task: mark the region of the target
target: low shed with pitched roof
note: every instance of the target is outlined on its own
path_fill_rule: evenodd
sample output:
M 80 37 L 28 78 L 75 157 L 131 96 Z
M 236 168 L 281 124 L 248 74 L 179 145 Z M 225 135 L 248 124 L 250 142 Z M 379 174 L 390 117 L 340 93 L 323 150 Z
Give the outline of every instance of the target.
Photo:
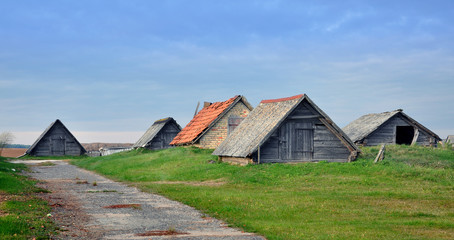
M 437 142 L 441 140 L 439 136 L 415 120 L 404 113 L 402 109 L 399 109 L 394 111 L 364 115 L 344 127 L 343 130 L 356 144 L 366 146 L 372 146 L 384 144 L 417 144 L 427 146 L 436 146 Z
M 65 126 L 58 118 L 57 120 L 50 125 L 38 138 L 33 144 L 25 153 L 32 156 L 62 156 L 66 155 L 77 156 L 82 155 L 86 153 L 85 149 L 73 135 Z
M 139 140 L 133 145 L 133 148 L 141 148 L 139 147 L 155 150 L 159 149 L 163 149 L 171 147 L 169 144 L 173 139 L 181 130 L 180 126 L 173 118 L 169 117 L 155 121 Z
M 213 153 L 223 161 L 241 164 L 256 163 L 289 162 L 303 162 L 316 161 L 345 162 L 354 160 L 360 150 L 324 112 L 305 94 L 292 97 L 262 101 L 237 128 Z
M 181 131 L 173 140 L 170 144 L 176 146 L 191 145 L 202 148 L 215 149 L 235 128 L 249 113 L 253 109 L 244 96 L 238 95 L 223 102 L 217 102 L 209 104 L 199 111 L 189 123 Z

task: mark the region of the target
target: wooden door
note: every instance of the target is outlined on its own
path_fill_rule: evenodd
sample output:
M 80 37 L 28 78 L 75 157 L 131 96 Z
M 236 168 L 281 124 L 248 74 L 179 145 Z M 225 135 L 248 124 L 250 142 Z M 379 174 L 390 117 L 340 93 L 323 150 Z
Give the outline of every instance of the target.
M 290 121 L 285 123 L 284 123 L 280 129 L 279 144 L 280 159 L 284 160 L 311 160 L 313 157 L 313 122 L 294 122 Z
M 65 155 L 65 140 L 66 139 L 58 137 L 60 138 L 53 138 L 51 141 L 51 149 L 52 155 L 55 155 L 60 156 Z
M 293 139 L 295 143 L 291 153 L 293 159 L 311 160 L 313 156 L 313 131 L 314 131 L 312 122 L 306 122 L 304 123 L 296 123 L 295 126 L 294 135 Z

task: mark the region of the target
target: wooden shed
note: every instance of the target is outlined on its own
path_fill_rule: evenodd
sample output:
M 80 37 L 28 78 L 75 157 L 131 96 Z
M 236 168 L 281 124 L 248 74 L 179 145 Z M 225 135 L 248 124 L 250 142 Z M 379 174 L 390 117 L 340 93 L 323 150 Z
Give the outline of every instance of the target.
M 231 132 L 236 128 L 239 124 L 249 113 L 253 109 L 244 96 L 238 95 L 223 102 L 207 103 L 181 131 L 173 140 L 170 144 L 175 146 L 190 145 L 202 148 L 215 149 L 227 136 Z
M 384 144 L 417 144 L 427 146 L 436 146 L 437 142 L 441 140 L 439 136 L 404 113 L 402 109 L 399 109 L 394 111 L 372 114 L 368 114 L 360 117 L 343 128 L 343 130 L 356 144 L 366 146 L 372 146 Z
M 326 114 L 305 94 L 292 97 L 262 101 L 237 128 L 213 153 L 223 161 L 241 164 L 256 163 L 295 162 L 327 161 L 334 162 L 345 162 L 355 160 L 357 155 L 360 150 Z
M 62 156 L 66 155 L 77 156 L 85 154 L 86 150 L 58 118 L 57 120 L 50 125 L 38 138 L 33 144 L 25 153 L 32 156 Z
M 139 140 L 133 145 L 133 148 L 145 148 L 153 150 L 159 149 L 163 149 L 171 147 L 169 144 L 174 138 L 181 130 L 180 126 L 173 118 L 169 117 L 155 121 Z

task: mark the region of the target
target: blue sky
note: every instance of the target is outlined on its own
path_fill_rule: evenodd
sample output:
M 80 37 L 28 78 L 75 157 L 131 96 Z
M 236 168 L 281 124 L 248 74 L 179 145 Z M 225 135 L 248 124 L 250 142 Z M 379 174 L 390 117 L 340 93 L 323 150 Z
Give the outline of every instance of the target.
M 237 94 L 244 95 L 254 107 L 263 99 L 279 98 L 305 93 L 341 127 L 365 114 L 400 109 L 442 137 L 454 132 L 454 1 L 229 1 L 138 1 L 87 0 L 67 1 L 32 1 L 2 0 L 0 5 L 0 132 L 9 131 L 16 135 L 16 143 L 31 144 L 48 125 L 58 118 L 68 127 L 81 142 L 135 142 L 155 120 L 169 116 L 173 117 L 184 127 L 191 119 L 198 101 L 223 101 Z

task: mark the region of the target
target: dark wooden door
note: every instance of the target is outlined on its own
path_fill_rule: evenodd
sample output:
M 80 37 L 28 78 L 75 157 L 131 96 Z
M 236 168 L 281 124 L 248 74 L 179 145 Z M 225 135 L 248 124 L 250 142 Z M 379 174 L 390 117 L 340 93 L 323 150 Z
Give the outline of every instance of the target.
M 63 138 L 53 138 L 51 143 L 52 155 L 56 155 L 60 156 L 65 155 L 65 139 Z
M 283 125 L 280 130 L 279 146 L 280 156 L 282 160 L 311 160 L 313 157 L 313 122 L 293 122 L 291 121 L 284 124 Z

